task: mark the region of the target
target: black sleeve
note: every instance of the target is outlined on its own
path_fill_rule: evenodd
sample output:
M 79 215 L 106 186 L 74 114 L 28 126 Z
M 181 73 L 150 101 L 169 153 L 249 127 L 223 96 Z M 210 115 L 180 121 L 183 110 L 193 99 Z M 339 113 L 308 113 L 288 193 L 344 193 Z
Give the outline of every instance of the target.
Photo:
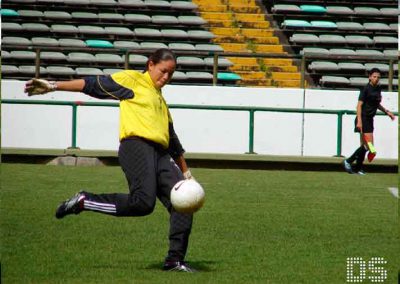
M 185 151 L 182 146 L 179 140 L 177 135 L 174 130 L 173 124 L 171 123 L 169 123 L 169 137 L 170 135 L 169 142 L 168 153 L 170 154 L 173 159 L 175 159 L 183 154 Z
M 364 88 L 360 90 L 360 92 L 358 100 L 364 102 L 365 102 L 367 94 L 367 89 L 365 86 Z
M 134 94 L 132 90 L 124 87 L 115 82 L 110 75 L 102 75 L 98 76 L 92 76 L 84 77 L 85 85 L 83 91 L 84 93 L 96 98 L 103 99 L 110 99 L 121 100 L 133 98 Z

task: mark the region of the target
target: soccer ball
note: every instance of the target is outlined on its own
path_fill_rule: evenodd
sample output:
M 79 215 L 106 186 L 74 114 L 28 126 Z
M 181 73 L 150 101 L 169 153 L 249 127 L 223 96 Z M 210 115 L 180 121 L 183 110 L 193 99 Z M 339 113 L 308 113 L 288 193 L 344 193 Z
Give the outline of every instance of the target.
M 199 210 L 203 206 L 205 197 L 205 193 L 202 187 L 199 183 L 192 179 L 189 179 L 180 181 L 173 186 L 170 197 L 172 205 L 177 212 L 186 213 L 193 213 Z

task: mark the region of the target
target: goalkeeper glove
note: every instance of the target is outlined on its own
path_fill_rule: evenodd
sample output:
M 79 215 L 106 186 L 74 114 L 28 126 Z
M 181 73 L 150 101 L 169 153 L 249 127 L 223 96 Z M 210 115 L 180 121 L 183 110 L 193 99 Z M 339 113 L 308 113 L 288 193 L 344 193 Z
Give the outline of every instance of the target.
M 58 88 L 55 81 L 49 81 L 42 79 L 31 79 L 33 80 L 28 81 L 25 86 L 25 92 L 27 92 L 29 97 L 30 96 L 35 95 L 39 95 L 54 91 Z

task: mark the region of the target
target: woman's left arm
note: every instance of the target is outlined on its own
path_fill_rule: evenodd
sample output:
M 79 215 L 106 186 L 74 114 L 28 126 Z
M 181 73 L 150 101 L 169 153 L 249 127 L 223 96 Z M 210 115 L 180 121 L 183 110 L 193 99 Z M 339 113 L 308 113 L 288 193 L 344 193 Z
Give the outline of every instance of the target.
M 185 179 L 189 179 L 193 178 L 186 162 L 183 155 L 185 151 L 182 146 L 177 135 L 174 130 L 173 123 L 170 122 L 169 125 L 169 143 L 168 152 L 173 159 L 181 170 L 185 178 Z
M 378 108 L 380 110 L 386 114 L 393 120 L 395 119 L 395 115 L 391 112 L 385 108 L 381 105 L 379 105 Z

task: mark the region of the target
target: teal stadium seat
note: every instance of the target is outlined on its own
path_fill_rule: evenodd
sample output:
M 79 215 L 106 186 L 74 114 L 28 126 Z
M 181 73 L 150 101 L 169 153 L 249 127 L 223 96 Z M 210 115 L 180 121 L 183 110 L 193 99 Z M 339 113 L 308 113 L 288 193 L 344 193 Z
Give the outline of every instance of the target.
M 388 64 L 380 63 L 365 63 L 365 69 L 368 71 L 372 69 L 373 68 L 378 68 L 381 72 L 385 72 L 383 73 L 389 72 L 389 66 Z
M 283 29 L 284 28 L 289 27 L 304 27 L 302 28 L 312 27 L 310 23 L 304 20 L 284 20 L 282 24 Z
M 337 27 L 336 23 L 329 21 L 312 21 L 310 22 L 312 27 L 315 28 L 337 28 Z
M 1 50 L 1 58 L 3 59 L 7 59 L 11 58 L 11 56 L 9 52 L 4 50 Z
M 197 51 L 207 51 L 222 52 L 224 51 L 222 47 L 218 45 L 214 44 L 196 44 L 195 47 Z
M 241 77 L 238 75 L 234 73 L 220 72 L 217 73 L 217 78 L 218 80 L 229 81 L 234 81 L 241 80 Z
M 16 11 L 12 9 L 1 9 L 1 13 L 0 11 L 2 17 L 18 17 L 19 15 L 20 14 Z
M 113 48 L 113 44 L 111 42 L 104 40 L 85 40 L 86 44 L 88 47 L 97 48 Z
M 311 13 L 326 13 L 326 11 L 327 11 L 325 7 L 318 5 L 300 5 L 300 8 L 302 12 Z
M 349 77 L 350 84 L 351 86 L 355 86 L 359 87 L 361 86 L 365 86 L 368 82 L 369 81 L 368 78 L 364 77 L 351 77 L 350 79 Z
M 383 52 L 385 57 L 393 58 L 397 58 L 399 55 L 399 51 L 396 49 L 392 49 L 394 50 L 384 50 Z

